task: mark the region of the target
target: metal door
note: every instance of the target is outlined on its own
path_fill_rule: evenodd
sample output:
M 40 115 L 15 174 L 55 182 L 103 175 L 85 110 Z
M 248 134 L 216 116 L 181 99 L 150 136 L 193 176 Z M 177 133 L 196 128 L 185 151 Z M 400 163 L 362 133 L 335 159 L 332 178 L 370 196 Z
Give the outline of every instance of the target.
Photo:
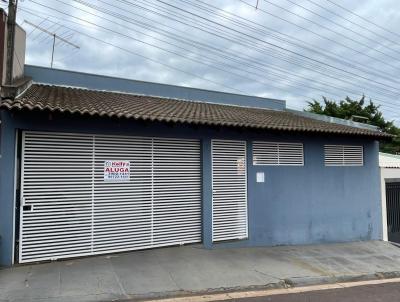
M 388 240 L 394 242 L 400 243 L 400 182 L 386 182 L 386 200 L 387 216 L 387 220 Z
M 239 239 L 248 238 L 247 194 L 247 172 L 246 145 L 246 141 L 222 140 L 212 140 L 212 147 L 212 215 L 212 237 L 214 242 L 219 241 Z
M 201 183 L 200 144 L 198 140 L 71 134 L 39 132 L 23 132 L 23 139 L 21 185 L 22 183 L 20 221 L 19 262 L 28 262 L 123 251 L 197 242 L 201 242 Z M 104 163 L 108 160 L 127 160 L 131 165 L 129 180 L 124 182 L 104 182 Z

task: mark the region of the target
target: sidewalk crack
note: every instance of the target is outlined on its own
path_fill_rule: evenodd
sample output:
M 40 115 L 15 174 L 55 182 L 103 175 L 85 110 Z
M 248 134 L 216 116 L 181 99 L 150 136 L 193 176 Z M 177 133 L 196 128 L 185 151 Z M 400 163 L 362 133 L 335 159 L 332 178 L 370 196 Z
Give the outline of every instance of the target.
M 168 274 L 171 280 L 175 285 L 178 289 L 180 291 L 183 289 L 181 288 L 173 277 L 171 272 L 169 271 L 168 270 Z
M 260 274 L 264 275 L 268 277 L 270 277 L 282 282 L 283 281 L 285 280 L 282 279 L 277 277 L 266 273 L 258 270 L 256 269 L 254 269 L 254 271 Z
M 121 282 L 121 281 L 114 268 L 113 262 L 109 260 L 109 263 L 111 267 L 113 274 L 118 286 L 119 286 L 121 293 L 124 297 L 124 298 L 129 299 L 130 297 L 127 293 Z

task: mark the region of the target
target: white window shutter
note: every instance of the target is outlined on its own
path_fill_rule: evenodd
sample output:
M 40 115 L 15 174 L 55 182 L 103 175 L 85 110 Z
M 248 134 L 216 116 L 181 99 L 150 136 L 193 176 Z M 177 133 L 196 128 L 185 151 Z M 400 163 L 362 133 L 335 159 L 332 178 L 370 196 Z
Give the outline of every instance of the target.
M 288 143 L 274 142 L 254 141 L 253 144 L 253 165 L 262 165 L 303 166 L 304 164 L 304 152 L 302 143 Z
M 325 156 L 324 161 L 326 166 L 363 166 L 364 162 L 363 161 L 363 145 L 325 145 L 324 148 Z

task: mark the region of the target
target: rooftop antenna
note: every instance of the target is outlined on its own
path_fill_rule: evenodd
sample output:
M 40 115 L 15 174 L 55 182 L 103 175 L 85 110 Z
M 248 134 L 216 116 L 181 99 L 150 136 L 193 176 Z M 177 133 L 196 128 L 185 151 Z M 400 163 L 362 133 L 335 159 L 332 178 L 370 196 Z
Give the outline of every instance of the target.
M 53 40 L 52 50 L 51 61 L 51 65 L 50 63 L 51 68 L 53 68 L 54 54 L 55 50 L 56 40 L 58 40 L 67 44 L 71 46 L 76 49 L 80 49 L 81 48 L 77 45 L 58 35 L 54 32 L 50 32 L 50 31 L 46 29 L 27 20 L 24 20 L 25 23 L 43 32 L 44 33 L 49 35 L 52 36 Z

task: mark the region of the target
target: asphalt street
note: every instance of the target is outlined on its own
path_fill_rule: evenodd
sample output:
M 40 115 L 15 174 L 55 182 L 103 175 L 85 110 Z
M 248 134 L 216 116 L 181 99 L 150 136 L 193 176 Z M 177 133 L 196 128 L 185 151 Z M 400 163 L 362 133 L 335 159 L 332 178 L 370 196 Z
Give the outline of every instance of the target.
M 248 298 L 227 300 L 229 301 L 242 302 L 322 302 L 378 302 L 393 302 L 400 301 L 400 283 L 386 283 L 382 284 L 361 286 L 339 289 L 333 289 L 309 292 L 301 293 L 277 295 L 271 296 Z

